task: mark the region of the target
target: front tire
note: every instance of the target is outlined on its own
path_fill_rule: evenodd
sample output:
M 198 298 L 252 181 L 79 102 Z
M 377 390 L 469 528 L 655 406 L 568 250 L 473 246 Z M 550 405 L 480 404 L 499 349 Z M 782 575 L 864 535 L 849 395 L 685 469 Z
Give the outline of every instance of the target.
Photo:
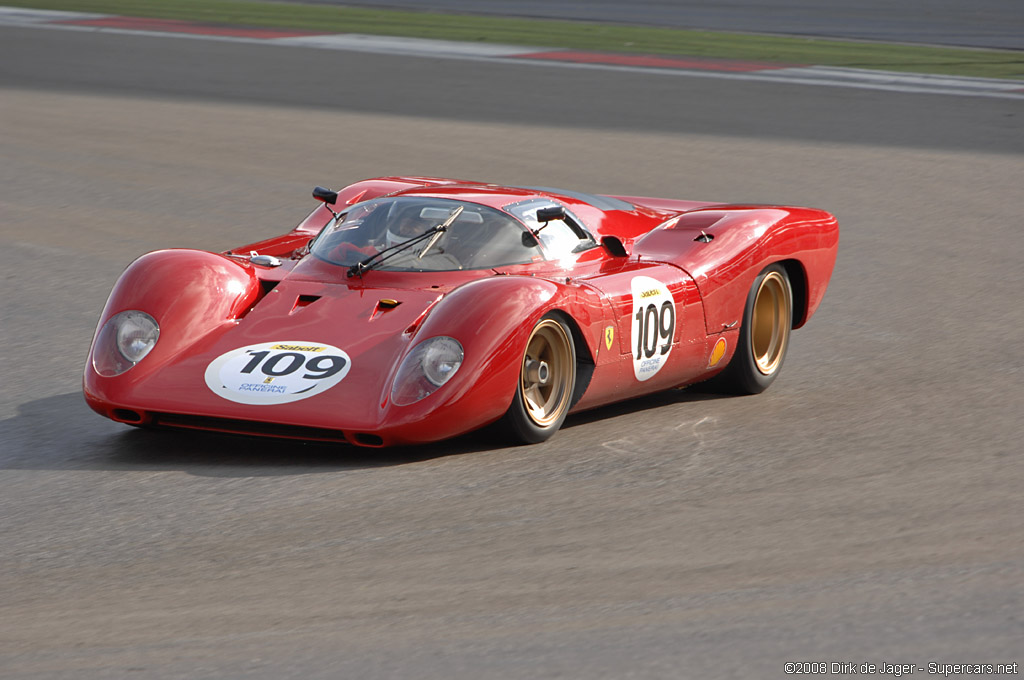
M 564 421 L 570 407 L 576 379 L 576 355 L 571 333 L 566 323 L 556 316 L 548 314 L 532 330 L 521 362 L 516 392 L 511 405 L 505 416 L 505 423 L 511 435 L 522 443 L 537 443 L 547 440 L 556 433 Z
M 708 382 L 712 390 L 736 394 L 758 394 L 767 389 L 779 374 L 788 347 L 793 315 L 793 293 L 786 270 L 780 265 L 774 264 L 767 268 L 755 279 L 747 298 L 737 347 L 734 356 L 724 371 Z

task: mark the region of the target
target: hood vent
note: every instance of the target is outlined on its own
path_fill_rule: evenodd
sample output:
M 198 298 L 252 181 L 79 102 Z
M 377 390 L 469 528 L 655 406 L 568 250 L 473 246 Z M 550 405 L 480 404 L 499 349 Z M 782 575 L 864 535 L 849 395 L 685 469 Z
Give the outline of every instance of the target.
M 319 300 L 321 296 L 317 295 L 299 295 L 292 309 L 289 313 L 293 314 L 302 309 Z
M 385 298 L 378 301 L 371 315 L 371 320 L 374 319 L 388 311 L 392 310 L 402 304 L 401 301 L 393 299 Z

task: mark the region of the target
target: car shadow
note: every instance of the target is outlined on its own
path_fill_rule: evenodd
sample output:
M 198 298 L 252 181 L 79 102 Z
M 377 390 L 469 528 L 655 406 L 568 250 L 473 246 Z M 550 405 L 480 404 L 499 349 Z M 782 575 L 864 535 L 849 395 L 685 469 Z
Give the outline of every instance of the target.
M 701 391 L 699 384 L 691 387 L 670 389 L 648 395 L 637 397 L 575 414 L 570 415 L 563 425 L 562 429 L 568 429 L 607 419 L 634 414 L 680 404 L 716 400 L 735 397 L 731 395 Z
M 178 470 L 202 476 L 268 476 L 310 474 L 405 465 L 466 454 L 493 453 L 518 447 L 517 443 L 507 441 L 494 426 L 435 444 L 377 449 L 338 444 L 251 437 L 192 431 L 138 429 L 110 421 L 92 412 L 77 391 L 20 404 L 16 416 L 0 421 L 0 470 L 113 470 L 136 471 Z M 690 390 L 670 390 L 568 416 L 562 429 L 574 429 L 592 422 L 639 413 L 675 404 L 716 399 L 722 396 Z M 558 450 L 558 437 L 539 446 Z
M 409 464 L 443 457 L 503 448 L 489 432 L 474 433 L 443 442 L 413 447 L 367 448 L 338 444 L 237 436 L 197 431 L 155 430 L 135 428 L 110 421 L 94 413 L 77 392 L 19 404 L 17 416 L 0 421 L 0 469 L 16 470 L 131 470 L 135 471 L 178 470 L 206 476 L 263 476 L 304 474 L 373 468 Z

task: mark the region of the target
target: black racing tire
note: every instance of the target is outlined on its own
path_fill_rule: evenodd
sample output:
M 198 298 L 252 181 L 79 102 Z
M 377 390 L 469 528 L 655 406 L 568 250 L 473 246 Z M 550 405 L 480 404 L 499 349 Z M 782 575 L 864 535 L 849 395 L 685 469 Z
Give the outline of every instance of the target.
M 788 348 L 793 319 L 793 297 L 792 288 L 785 268 L 778 264 L 773 264 L 760 273 L 752 285 L 746 301 L 737 347 L 733 357 L 727 367 L 719 374 L 705 384 L 709 390 L 732 394 L 758 394 L 766 390 L 776 379 L 781 369 Z
M 520 366 L 515 395 L 504 419 L 505 430 L 513 438 L 522 443 L 540 443 L 552 437 L 561 427 L 571 406 L 576 378 L 576 354 L 571 332 L 567 324 L 558 315 L 550 314 L 541 319 L 533 329 L 526 344 Z

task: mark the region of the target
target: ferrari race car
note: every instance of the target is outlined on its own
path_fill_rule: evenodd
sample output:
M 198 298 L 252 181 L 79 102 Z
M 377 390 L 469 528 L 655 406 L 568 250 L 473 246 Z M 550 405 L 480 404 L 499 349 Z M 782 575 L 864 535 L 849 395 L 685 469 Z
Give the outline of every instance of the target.
M 540 443 L 555 434 L 569 413 L 706 380 L 714 390 L 751 395 L 765 390 L 779 375 L 793 329 L 803 326 L 821 303 L 835 262 L 839 230 L 834 216 L 816 209 L 584 194 L 572 191 L 417 177 L 389 177 L 361 181 L 336 192 L 317 186 L 312 195 L 322 203 L 288 234 L 221 253 L 176 248 L 148 253 L 131 264 L 116 283 L 99 320 L 84 374 L 84 398 L 97 413 L 126 424 L 338 442 L 374 447 L 432 442 L 496 423 L 519 442 Z

